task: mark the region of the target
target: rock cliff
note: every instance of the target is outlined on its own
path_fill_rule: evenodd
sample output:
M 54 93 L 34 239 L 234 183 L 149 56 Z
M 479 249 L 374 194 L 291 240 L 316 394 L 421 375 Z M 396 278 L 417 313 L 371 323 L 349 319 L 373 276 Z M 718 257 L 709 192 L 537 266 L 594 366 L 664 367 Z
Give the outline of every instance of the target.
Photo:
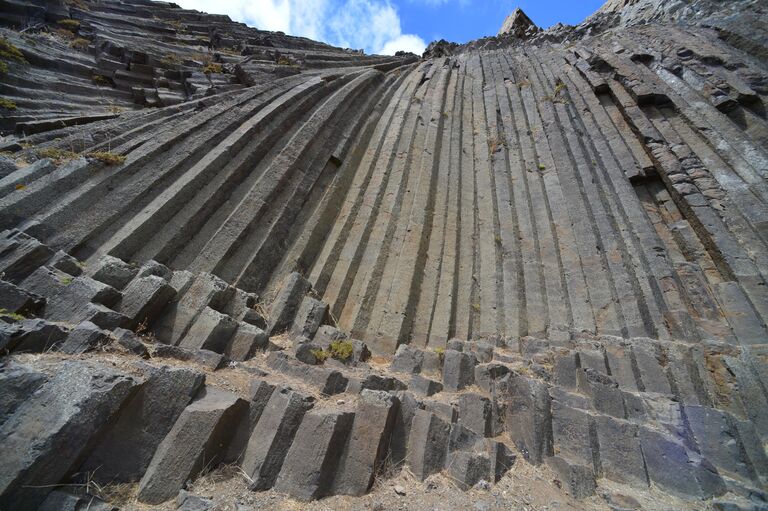
M 434 43 L 421 60 L 413 55 L 378 56 L 257 29 L 167 3 L 132 0 L 43 2 L 0 0 L 0 130 L 0 380 L 0 509 L 45 509 L 153 505 L 195 509 L 231 504 L 221 486 L 204 497 L 191 482 L 237 467 L 237 479 L 255 491 L 307 501 L 325 498 L 354 510 L 391 480 L 406 481 L 416 509 L 438 477 L 472 493 L 507 487 L 528 466 L 575 507 L 710 509 L 761 509 L 767 506 L 768 355 L 768 81 L 765 7 L 759 2 L 610 2 L 579 26 L 538 30 L 521 10 L 510 15 L 499 35 L 465 44 Z M 499 509 L 517 504 L 512 493 L 495 501 Z

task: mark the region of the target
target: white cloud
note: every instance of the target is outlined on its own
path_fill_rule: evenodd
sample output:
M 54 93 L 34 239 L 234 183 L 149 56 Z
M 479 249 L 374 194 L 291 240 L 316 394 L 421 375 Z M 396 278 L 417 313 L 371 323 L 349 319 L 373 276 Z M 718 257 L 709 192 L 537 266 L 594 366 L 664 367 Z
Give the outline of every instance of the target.
M 391 54 L 401 50 L 421 54 L 426 46 L 425 40 L 414 34 L 403 34 L 398 13 L 389 0 L 222 0 L 212 3 L 202 0 L 176 0 L 181 7 L 228 15 L 233 19 L 264 30 L 278 31 L 326 42 L 336 46 L 365 49 L 366 53 Z
M 420 37 L 410 34 L 404 34 L 386 43 L 381 50 L 380 53 L 386 55 L 394 55 L 395 52 L 400 51 L 405 51 L 414 53 L 421 56 L 425 49 L 425 42 Z

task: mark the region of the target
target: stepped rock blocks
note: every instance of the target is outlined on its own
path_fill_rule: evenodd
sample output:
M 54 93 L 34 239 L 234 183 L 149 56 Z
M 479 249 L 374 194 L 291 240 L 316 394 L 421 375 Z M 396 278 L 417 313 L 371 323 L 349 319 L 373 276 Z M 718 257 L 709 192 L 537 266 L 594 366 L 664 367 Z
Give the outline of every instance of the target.
M 319 498 L 325 495 L 331 490 L 333 483 L 333 475 L 337 468 L 354 419 L 354 413 L 344 412 L 313 410 L 306 414 L 296 434 L 296 438 L 287 453 L 275 485 L 275 489 L 286 493 L 300 500 L 307 501 Z
M 491 472 L 491 464 L 490 460 L 486 454 L 463 451 L 459 451 L 450 454 L 447 464 L 448 469 L 448 473 L 461 489 L 467 490 L 482 480 L 487 481 L 488 477 Z
M 0 324 L 0 353 L 11 352 L 17 352 L 40 353 L 59 346 L 61 341 L 67 337 L 68 333 L 64 327 L 41 319 L 27 319 L 15 324 Z
M 294 272 L 289 275 L 284 281 L 270 309 L 269 315 L 270 317 L 268 330 L 269 336 L 289 329 L 296 314 L 298 312 L 306 294 L 310 291 L 311 287 L 310 283 L 302 276 L 298 273 Z
M 400 402 L 395 396 L 383 391 L 362 390 L 360 397 L 360 403 L 355 411 L 354 421 L 333 482 L 332 494 L 363 495 L 368 492 L 372 485 L 376 474 L 382 469 L 389 449 L 396 418 L 399 413 Z
M 423 410 L 417 410 L 411 423 L 406 461 L 411 471 L 418 479 L 423 480 L 429 476 L 442 470 L 445 463 L 451 424 L 443 420 L 433 413 Z
M 184 409 L 170 431 L 160 444 L 139 484 L 137 497 L 139 501 L 149 504 L 158 504 L 175 496 L 187 480 L 194 477 L 207 465 L 215 466 L 221 459 L 222 454 L 231 438 L 231 433 L 247 411 L 246 402 L 229 392 L 206 386 L 204 394 Z
M 292 338 L 307 338 L 311 339 L 326 319 L 328 309 L 328 305 L 318 300 L 306 295 L 301 302 L 296 314 L 290 334 Z
M 137 366 L 147 374 L 146 380 L 139 389 L 125 404 L 118 419 L 94 448 L 80 469 L 94 473 L 94 477 L 102 484 L 114 482 L 138 482 L 147 469 L 158 447 L 203 384 L 205 375 L 197 371 L 185 368 L 161 368 L 145 365 Z
M 500 426 L 494 422 L 493 404 L 490 399 L 476 394 L 467 393 L 460 396 L 459 400 L 458 423 L 484 437 L 494 437 L 501 433 Z
M 225 463 L 242 461 L 253 431 L 256 425 L 259 421 L 272 395 L 275 390 L 275 386 L 262 380 L 253 380 L 250 385 L 249 394 L 247 419 L 242 420 L 237 429 L 232 436 L 226 455 L 223 460 Z
M 506 401 L 507 406 L 505 423 L 508 435 L 527 460 L 535 464 L 541 463 L 544 458 L 552 455 L 552 426 L 551 399 L 546 385 L 542 382 L 517 375 L 508 382 Z
M 39 384 L 39 377 L 33 374 L 38 390 L 17 404 L 10 416 L 5 416 L 0 429 L 3 453 L 3 467 L 0 473 L 0 506 L 9 509 L 35 509 L 53 488 L 77 469 L 79 463 L 92 447 L 99 434 L 141 381 L 103 366 L 76 361 L 65 361 L 47 368 L 46 382 Z M 29 380 L 17 379 L 15 384 L 31 385 Z M 21 368 L 25 372 L 30 370 Z
M 220 353 L 224 351 L 235 332 L 239 328 L 237 322 L 227 315 L 216 311 L 209 307 L 205 307 L 199 314 L 180 343 L 179 346 L 191 349 L 205 349 Z
M 22 289 L 15 285 L 5 281 L 0 281 L 0 308 L 12 313 L 23 314 L 28 314 L 36 312 L 43 307 L 45 303 L 45 299 L 40 296 Z
M 444 352 L 443 373 L 443 384 L 445 388 L 450 391 L 459 391 L 474 383 L 474 370 L 476 363 L 474 355 L 449 349 Z
M 89 321 L 84 321 L 68 333 L 66 340 L 57 347 L 59 351 L 69 354 L 80 354 L 98 348 L 107 344 L 112 341 L 109 332 L 103 330 Z
M 175 289 L 163 278 L 153 275 L 136 278 L 123 290 L 123 297 L 116 310 L 129 318 L 131 326 L 135 327 L 144 322 L 151 322 L 161 313 L 167 304 L 176 294 Z
M 286 388 L 281 388 L 273 392 L 258 422 L 252 432 L 242 460 L 241 467 L 253 481 L 251 488 L 255 490 L 266 490 L 273 486 L 284 462 L 286 454 L 290 446 L 306 412 L 313 404 L 301 395 Z
M 269 345 L 269 339 L 266 333 L 260 328 L 256 326 L 241 322 L 227 345 L 224 353 L 230 360 L 239 361 L 247 360 L 253 357 L 256 352 L 266 350 Z
M 152 325 L 158 339 L 162 342 L 169 344 L 178 344 L 188 331 L 199 314 L 209 305 L 216 310 L 220 308 L 230 295 L 231 289 L 226 282 L 210 274 L 198 274 L 189 285 L 186 290 L 181 292 L 179 298 L 169 306 L 168 312 L 162 316 Z
M 594 493 L 596 485 L 596 473 L 603 469 L 599 466 L 595 467 L 595 461 L 599 459 L 599 453 L 593 453 L 590 416 L 586 412 L 571 408 L 557 401 L 552 401 L 552 424 L 554 451 L 554 456 L 546 458 L 547 463 L 554 468 L 568 485 L 572 494 L 578 498 L 583 498 Z
M 139 270 L 137 267 L 130 265 L 119 259 L 111 256 L 102 256 L 88 272 L 93 279 L 108 285 L 116 289 L 121 290 L 136 276 Z

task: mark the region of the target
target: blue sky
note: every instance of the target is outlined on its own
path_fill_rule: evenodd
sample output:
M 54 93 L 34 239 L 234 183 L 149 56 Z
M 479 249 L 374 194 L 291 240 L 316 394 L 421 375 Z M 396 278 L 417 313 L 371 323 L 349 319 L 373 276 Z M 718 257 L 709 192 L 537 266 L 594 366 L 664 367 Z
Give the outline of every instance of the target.
M 578 24 L 600 7 L 605 0 L 520 0 L 516 1 L 484 0 L 401 0 L 392 3 L 397 5 L 399 11 L 404 33 L 416 33 L 428 42 L 441 38 L 461 43 L 484 36 L 496 34 L 506 16 L 518 6 L 540 27 L 546 28 L 559 22 L 574 24 Z
M 233 19 L 264 30 L 282 31 L 289 34 L 308 37 L 341 47 L 362 48 L 368 53 L 392 54 L 399 49 L 420 54 L 429 42 L 441 38 L 460 43 L 481 37 L 496 34 L 505 17 L 517 7 L 521 7 L 537 25 L 546 28 L 558 22 L 577 24 L 599 8 L 604 0 L 216 0 L 175 0 L 182 7 L 220 14 L 227 14 Z

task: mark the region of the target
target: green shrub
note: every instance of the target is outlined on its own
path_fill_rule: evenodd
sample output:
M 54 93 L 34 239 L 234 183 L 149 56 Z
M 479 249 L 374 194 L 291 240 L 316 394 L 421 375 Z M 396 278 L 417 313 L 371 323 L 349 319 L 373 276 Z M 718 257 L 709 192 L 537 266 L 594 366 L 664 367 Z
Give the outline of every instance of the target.
M 83 51 L 88 49 L 90 42 L 89 40 L 82 38 L 75 38 L 70 44 L 71 47 L 75 49 Z
M 15 46 L 7 39 L 3 37 L 0 37 L 0 59 L 7 60 L 13 60 L 20 63 L 24 64 L 28 63 L 24 57 L 21 51 Z
M 325 362 L 329 355 L 327 352 L 321 349 L 316 349 L 310 351 L 315 358 L 318 364 L 321 364 Z
M 90 152 L 86 154 L 87 157 L 93 159 L 97 160 L 107 165 L 119 165 L 125 162 L 126 156 L 115 154 L 110 152 L 100 151 Z
M 96 84 L 104 86 L 110 86 L 113 84 L 112 83 L 109 78 L 99 74 L 93 74 L 92 77 L 93 80 Z
M 8 62 L 14 61 L 23 64 L 29 64 L 19 49 L 15 46 L 7 39 L 3 37 L 0 37 L 0 74 L 5 74 L 9 72 Z
M 74 40 L 76 37 L 75 33 L 66 29 L 60 28 L 58 28 L 53 31 L 57 35 L 61 38 L 67 40 Z
M 335 359 L 339 360 L 343 362 L 349 360 L 353 354 L 354 348 L 351 342 L 342 340 L 332 341 L 328 349 L 330 356 Z
M 44 148 L 37 151 L 38 157 L 43 158 L 49 158 L 57 164 L 78 158 L 77 154 L 71 151 L 63 150 L 58 148 L 52 147 Z
M 0 97 L 0 108 L 8 110 L 14 110 L 18 107 L 17 106 L 15 102 L 7 98 Z
M 181 63 L 182 61 L 178 54 L 172 52 L 168 52 L 160 59 L 160 63 L 164 66 L 169 67 L 177 65 Z
M 207 74 L 216 73 L 223 73 L 223 67 L 221 64 L 217 63 L 209 63 L 203 67 L 203 73 Z
M 6 309 L 2 308 L 0 308 L 0 317 L 2 317 L 10 319 L 13 321 L 21 321 L 25 319 L 27 319 L 22 315 L 17 313 L 11 312 Z
M 80 21 L 72 19 L 62 19 L 56 23 L 65 29 L 72 31 L 77 31 L 80 27 Z

